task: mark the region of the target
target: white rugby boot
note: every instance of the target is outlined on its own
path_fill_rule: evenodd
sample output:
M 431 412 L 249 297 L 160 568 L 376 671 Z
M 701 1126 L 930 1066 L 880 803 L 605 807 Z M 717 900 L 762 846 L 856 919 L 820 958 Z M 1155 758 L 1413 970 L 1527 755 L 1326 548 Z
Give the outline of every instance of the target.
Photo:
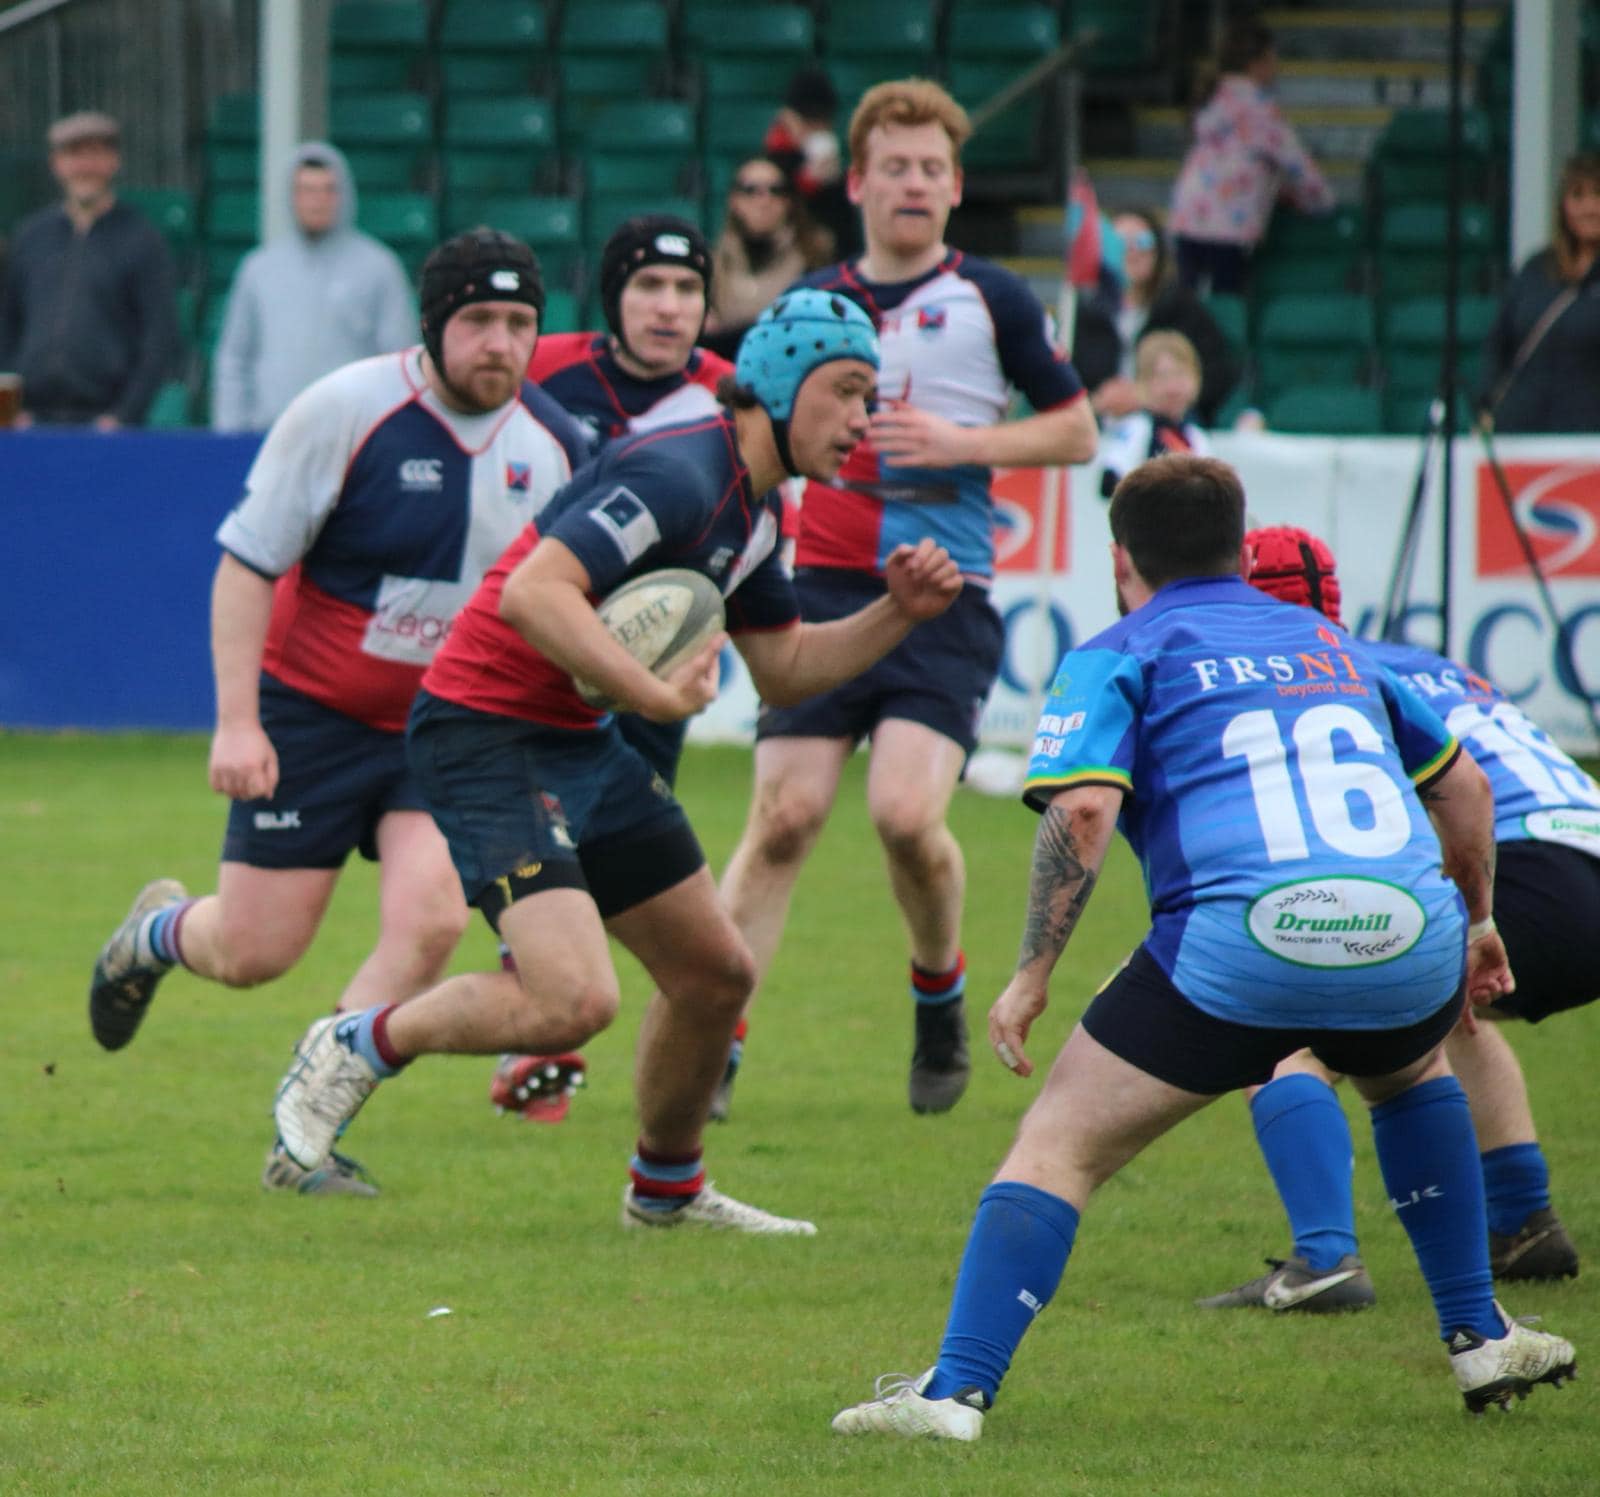
M 922 1392 L 933 1376 L 933 1367 L 914 1380 L 905 1374 L 881 1374 L 875 1381 L 875 1398 L 840 1411 L 831 1422 L 832 1430 L 843 1435 L 886 1434 L 907 1438 L 932 1438 L 969 1442 L 980 1439 L 987 1400 L 979 1388 L 963 1388 L 949 1398 L 929 1399 Z
M 625 1189 L 622 1202 L 621 1225 L 626 1228 L 669 1228 L 689 1225 L 738 1231 L 754 1235 L 815 1236 L 818 1228 L 810 1221 L 782 1217 L 736 1200 L 717 1191 L 712 1183 L 708 1183 L 684 1205 L 666 1210 L 652 1210 L 638 1201 L 631 1184 Z

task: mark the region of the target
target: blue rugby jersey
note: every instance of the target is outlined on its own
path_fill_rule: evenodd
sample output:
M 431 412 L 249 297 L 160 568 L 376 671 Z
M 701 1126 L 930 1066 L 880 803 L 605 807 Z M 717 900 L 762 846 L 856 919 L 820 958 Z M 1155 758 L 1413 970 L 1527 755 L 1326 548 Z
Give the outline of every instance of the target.
M 880 338 L 879 399 L 903 401 L 963 426 L 993 426 L 1006 419 L 1013 387 L 1020 389 L 1037 411 L 1054 409 L 1084 395 L 1073 365 L 1052 344 L 1047 314 L 1027 285 L 1013 273 L 986 260 L 951 250 L 937 267 L 907 282 L 867 282 L 850 262 L 808 274 L 799 284 L 839 293 L 857 302 L 872 317 Z M 985 585 L 994 574 L 992 469 L 974 464 L 944 469 L 897 468 L 878 454 L 868 438 L 851 453 L 834 484 L 807 482 L 795 564 L 879 572 L 896 546 L 930 536 L 945 548 L 967 578 Z
M 1278 602 L 1236 578 L 1200 578 L 1171 583 L 1140 609 L 1064 657 L 1044 708 L 1023 795 L 1038 810 L 1059 790 L 1082 784 L 1108 784 L 1126 790 L 1118 824 L 1141 861 L 1153 920 L 1144 945 L 1182 994 L 1213 1016 L 1248 1025 L 1353 1029 L 1395 1028 L 1420 1021 L 1447 1000 L 1461 980 L 1465 951 L 1463 901 L 1440 870 L 1440 846 L 1415 791 L 1450 767 L 1459 746 L 1435 713 L 1373 660 L 1361 643 L 1312 611 Z
M 1600 856 L 1600 786 L 1488 679 L 1445 657 L 1414 645 L 1377 641 L 1364 644 L 1372 656 L 1424 698 L 1484 770 L 1494 794 L 1496 841 L 1531 840 L 1559 842 L 1593 856 Z

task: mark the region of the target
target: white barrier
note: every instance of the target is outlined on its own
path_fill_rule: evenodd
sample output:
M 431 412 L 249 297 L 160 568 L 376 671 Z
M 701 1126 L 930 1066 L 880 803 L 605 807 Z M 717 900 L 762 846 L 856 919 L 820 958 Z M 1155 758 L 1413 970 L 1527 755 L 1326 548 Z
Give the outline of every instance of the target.
M 1590 438 L 1501 438 L 1495 445 L 1515 497 L 1518 521 L 1544 567 L 1562 624 L 1558 630 L 1548 618 L 1477 439 L 1460 438 L 1455 445 L 1449 653 L 1492 678 L 1571 753 L 1600 753 L 1582 693 L 1600 697 L 1600 441 Z M 1031 739 L 1034 694 L 1064 650 L 1091 637 L 1117 617 L 1098 467 L 1071 470 L 1063 487 L 1056 470 L 1012 470 L 998 475 L 996 495 L 1001 521 L 994 599 L 1006 623 L 1006 658 L 981 723 L 985 745 L 1021 747 Z M 1413 492 L 1422 443 L 1410 438 L 1342 439 L 1223 433 L 1213 437 L 1216 454 L 1235 465 L 1244 479 L 1252 524 L 1295 524 L 1324 537 L 1338 558 L 1345 622 L 1357 634 L 1375 634 Z M 1405 622 L 1406 638 L 1439 648 L 1442 451 L 1435 450 Z M 730 650 L 720 700 L 691 727 L 696 741 L 750 740 L 756 700 L 742 665 Z M 1040 514 L 1064 487 L 1047 621 L 1038 544 Z

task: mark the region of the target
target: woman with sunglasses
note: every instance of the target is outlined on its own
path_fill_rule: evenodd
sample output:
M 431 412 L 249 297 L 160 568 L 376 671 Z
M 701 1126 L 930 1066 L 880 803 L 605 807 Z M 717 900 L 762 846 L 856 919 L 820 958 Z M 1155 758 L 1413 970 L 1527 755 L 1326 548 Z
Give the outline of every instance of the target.
M 730 185 L 725 224 L 713 251 L 713 301 L 700 342 L 731 360 L 746 329 L 772 300 L 808 271 L 830 260 L 833 250 L 832 237 L 813 223 L 782 168 L 765 156 L 755 156 L 740 164 Z
M 1141 395 L 1134 378 L 1135 348 L 1145 333 L 1159 330 L 1182 333 L 1200 357 L 1201 384 L 1194 410 L 1203 426 L 1211 426 L 1240 377 L 1239 361 L 1223 332 L 1198 295 L 1175 279 L 1163 234 L 1155 219 L 1143 210 L 1124 210 L 1113 215 L 1112 227 L 1121 242 L 1123 274 L 1120 291 L 1080 303 L 1073 333 L 1072 359 L 1091 395 L 1092 406 L 1104 426 L 1141 409 Z

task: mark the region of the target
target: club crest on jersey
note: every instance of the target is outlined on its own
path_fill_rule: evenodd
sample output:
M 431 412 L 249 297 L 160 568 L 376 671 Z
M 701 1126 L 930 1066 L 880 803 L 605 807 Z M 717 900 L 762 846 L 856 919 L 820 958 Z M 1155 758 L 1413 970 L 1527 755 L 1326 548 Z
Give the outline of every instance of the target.
M 718 547 L 708 559 L 706 565 L 708 573 L 715 577 L 720 577 L 726 570 L 734 555 L 733 549 L 729 547 Z
M 508 461 L 506 465 L 505 482 L 508 491 L 523 493 L 529 492 L 531 487 L 531 465 L 527 463 Z
M 943 306 L 920 307 L 917 312 L 916 326 L 919 332 L 926 334 L 936 334 L 943 331 L 947 324 L 947 309 Z
M 403 461 L 399 468 L 399 478 L 402 489 L 414 492 L 440 490 L 443 486 L 443 460 L 438 458 L 411 458 Z

